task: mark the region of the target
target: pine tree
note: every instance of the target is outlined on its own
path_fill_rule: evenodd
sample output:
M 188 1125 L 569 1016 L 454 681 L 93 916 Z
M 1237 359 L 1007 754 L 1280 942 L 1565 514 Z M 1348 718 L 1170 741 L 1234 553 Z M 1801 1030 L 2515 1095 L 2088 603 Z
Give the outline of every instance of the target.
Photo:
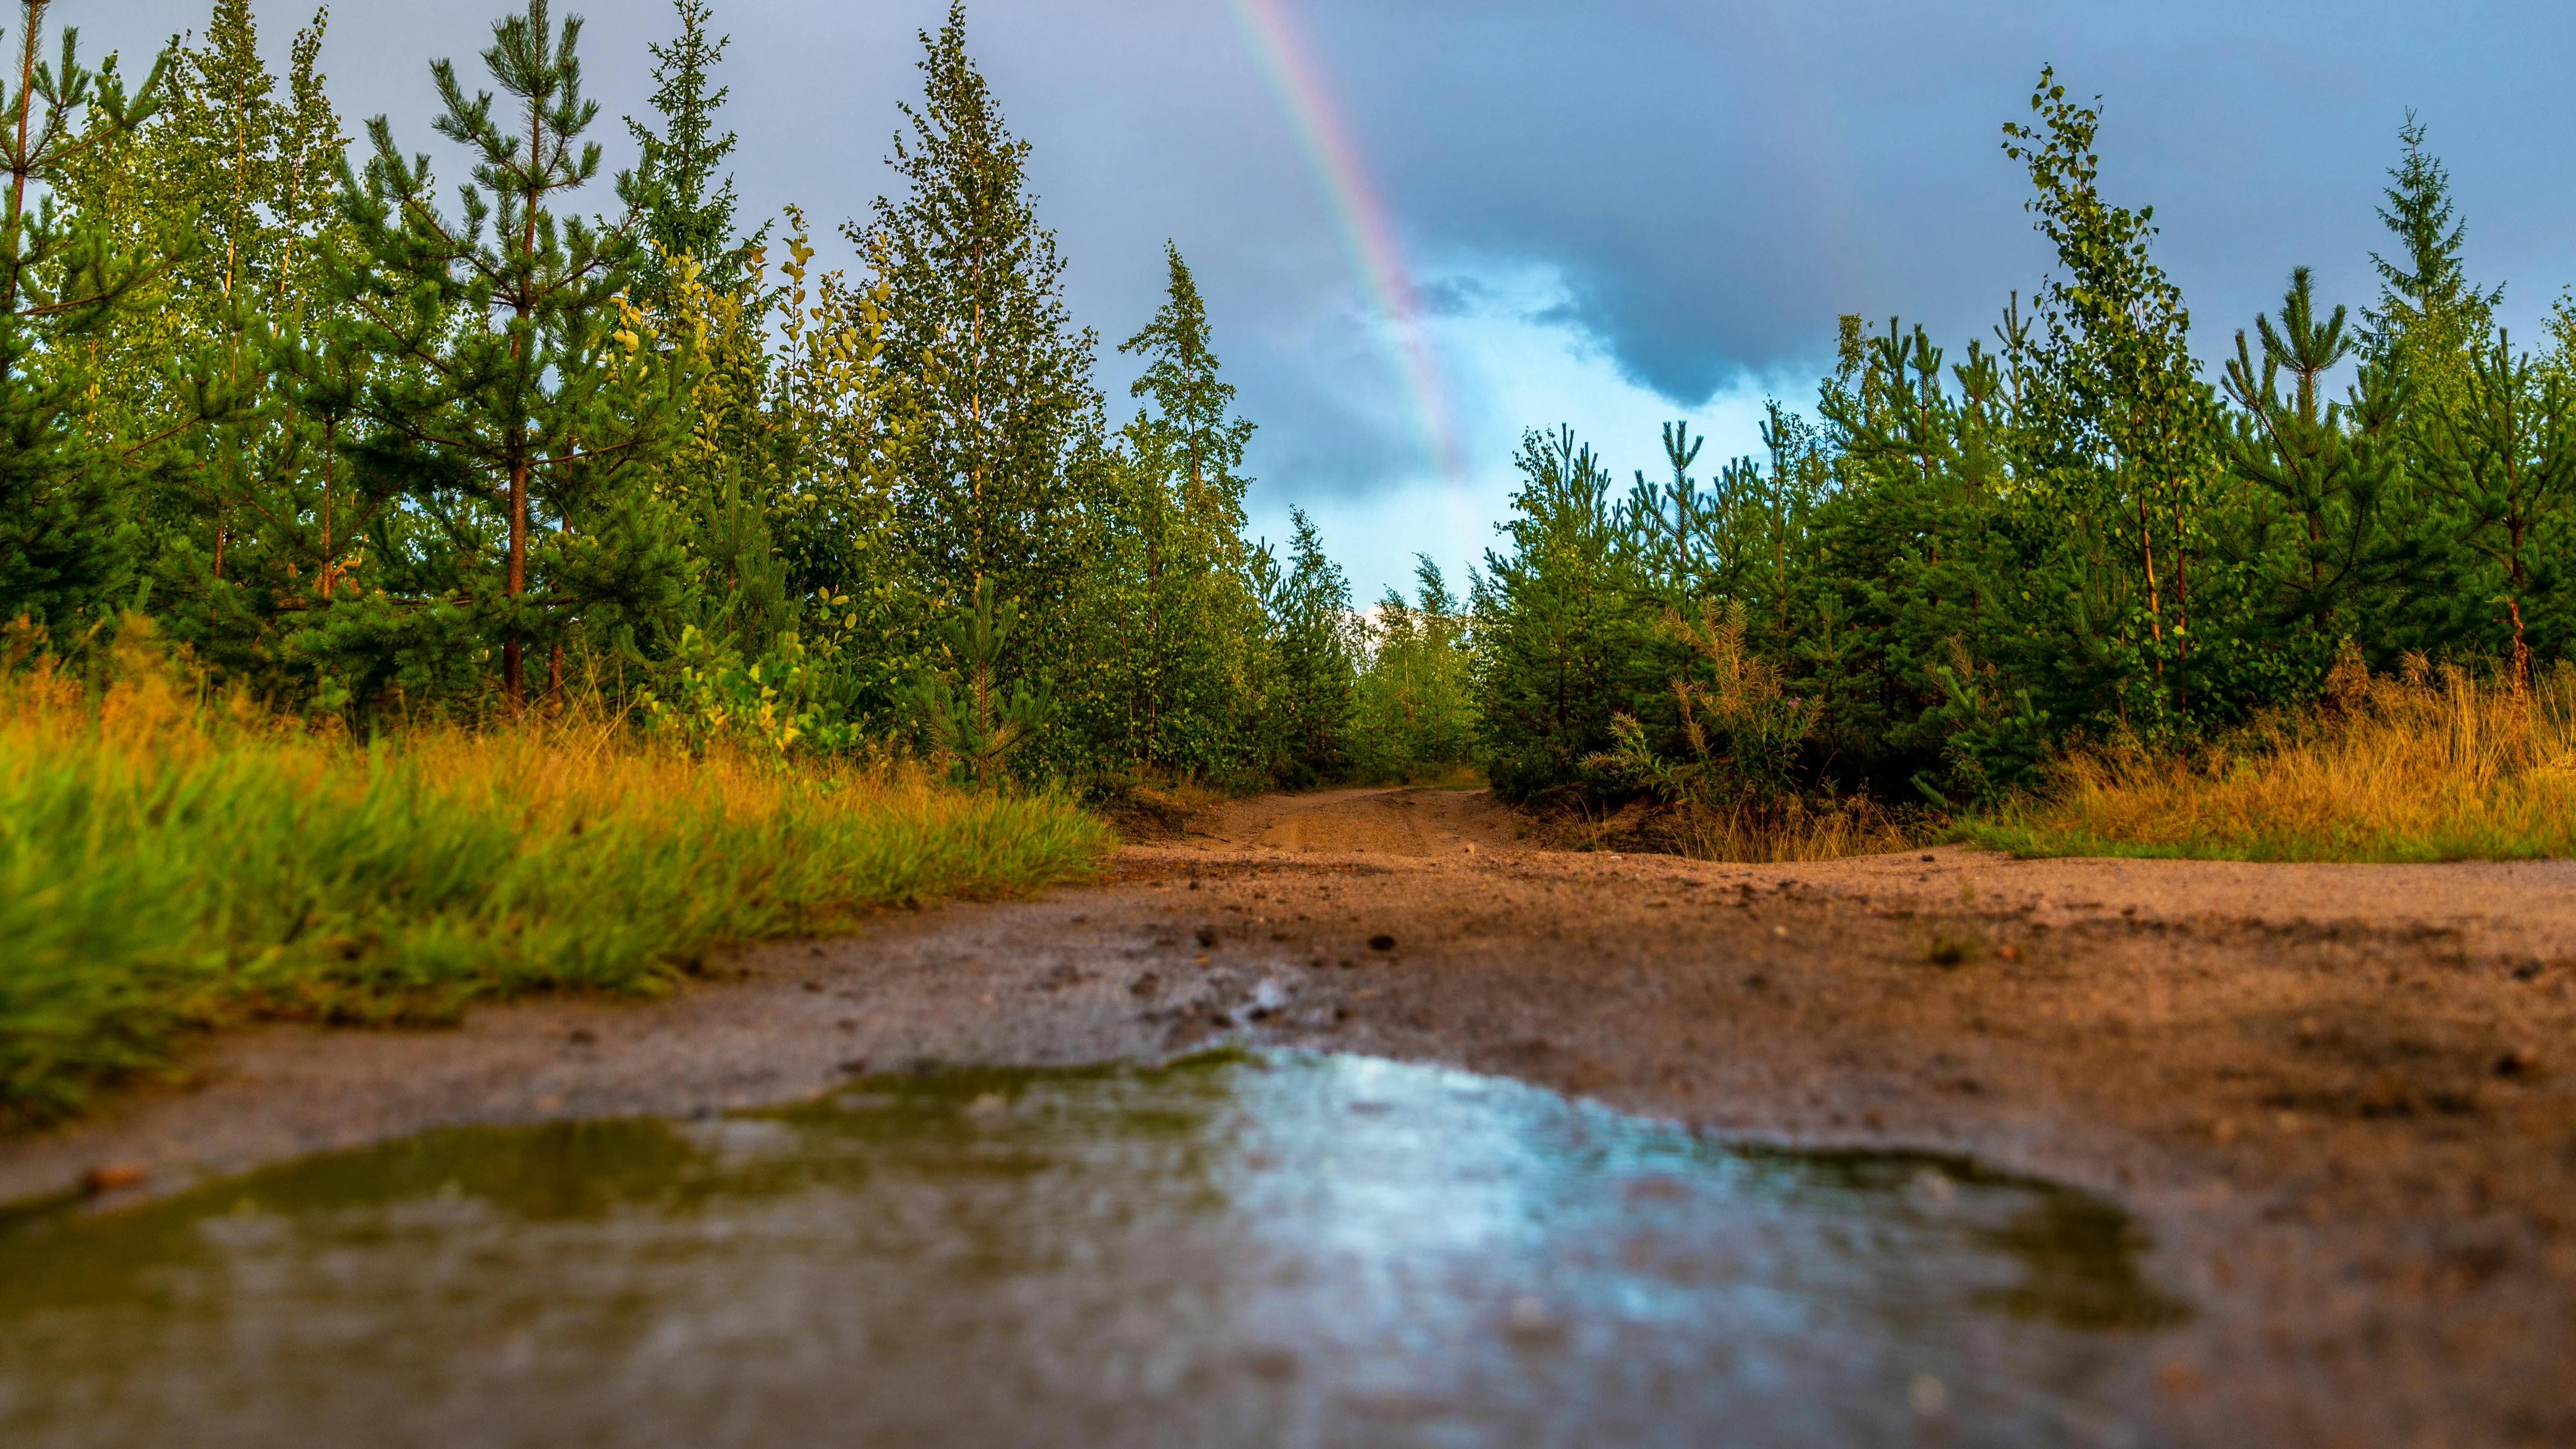
M 641 321 L 620 306 L 637 260 L 632 177 L 616 179 L 629 219 L 604 229 L 556 209 L 559 199 L 599 176 L 600 147 L 581 140 L 598 109 L 580 96 L 579 19 L 553 24 L 547 0 L 530 0 L 526 13 L 499 20 L 483 59 L 511 108 L 497 116 L 492 92 L 467 96 L 450 61 L 431 67 L 445 109 L 435 128 L 477 155 L 458 219 L 438 210 L 427 156 L 405 160 L 384 117 L 368 122 L 374 152 L 361 176 L 343 169 L 343 208 L 353 242 L 330 268 L 341 345 L 378 361 L 359 402 L 372 433 L 355 449 L 378 490 L 403 494 L 407 506 L 375 545 L 398 556 L 409 605 L 393 598 L 343 617 L 328 648 L 372 657 L 398 677 L 490 642 L 499 644 L 503 693 L 513 709 L 524 700 L 524 653 L 531 643 L 552 644 L 558 684 L 565 633 L 577 626 L 604 636 L 675 606 L 687 572 L 667 509 L 650 485 L 675 423 L 682 368 L 664 364 L 633 330 Z
M 2238 408 L 2226 451 L 2233 473 L 2248 486 L 2227 553 L 2261 578 L 2259 604 L 2270 628 L 2302 631 L 2310 664 L 2321 677 L 2358 621 L 2343 617 L 2371 590 L 2383 587 L 2406 562 L 2406 551 L 2384 515 L 2403 476 L 2402 453 L 2393 435 L 2403 400 L 2401 377 L 2390 366 L 2366 364 L 2346 403 L 2327 401 L 2321 379 L 2356 351 L 2360 341 L 2347 333 L 2345 307 L 2318 318 L 2310 270 L 2297 268 L 2277 317 L 2257 317 L 2260 365 L 2242 330 L 2236 336 L 2236 356 L 2227 363 L 2224 387 Z M 2278 385 L 2284 372 L 2290 380 L 2286 397 Z
M 738 240 L 733 226 L 737 202 L 732 176 L 718 174 L 739 143 L 735 132 L 715 133 L 715 116 L 729 97 L 729 87 L 711 87 L 711 72 L 722 59 L 731 36 L 709 37 L 711 14 L 707 0 L 673 0 L 681 31 L 672 41 L 648 43 L 656 86 L 649 102 L 663 120 L 659 132 L 629 116 L 624 123 L 642 150 L 635 176 L 643 213 L 642 235 L 648 251 L 641 264 L 639 294 L 661 308 L 669 306 L 672 289 L 671 266 L 682 255 L 695 260 L 698 280 L 713 292 L 730 294 L 746 282 L 751 255 L 768 228 Z
M 1476 700 L 1481 750 L 1497 790 L 1522 799 L 1576 779 L 1584 760 L 1611 747 L 1614 716 L 1639 713 L 1641 698 L 1660 696 L 1666 673 L 1651 640 L 1648 595 L 1610 501 L 1611 478 L 1593 451 L 1566 429 L 1552 435 L 1529 433 L 1515 462 L 1522 476 L 1510 519 L 1499 527 L 1512 544 L 1508 555 L 1489 550 L 1472 606 L 1478 622 Z
M 328 440 L 289 400 L 287 342 L 315 307 L 319 252 L 335 243 L 336 175 L 345 138 L 316 68 L 325 14 L 295 35 L 284 92 L 259 56 L 257 28 L 246 0 L 217 0 L 203 39 L 176 48 L 164 108 L 147 126 L 92 154 L 65 193 L 82 212 L 171 257 L 137 292 L 140 303 L 64 361 L 82 376 L 90 432 L 125 456 L 140 491 L 152 596 L 165 602 L 164 633 L 269 694 L 298 687 L 284 675 L 281 630 L 347 579 L 347 549 L 360 513 L 333 476 Z
M 2576 612 L 2570 609 L 2568 565 L 2576 527 L 2576 387 L 2538 359 L 2516 350 L 2500 328 L 2489 345 L 2473 351 L 2453 402 L 2436 416 L 2440 444 L 2422 460 L 2427 493 L 2444 501 L 2458 558 L 2435 599 L 2452 615 L 2447 633 L 2508 660 L 2518 680 L 2530 682 L 2535 653 L 2561 654 L 2576 642 Z
M 1024 670 L 1079 562 L 1066 545 L 1083 509 L 1076 460 L 1098 428 L 1099 401 L 1090 381 L 1095 336 L 1072 328 L 1062 296 L 1063 265 L 1053 234 L 1038 224 L 1024 174 L 1030 147 L 1012 136 L 966 49 L 963 5 L 953 4 L 942 30 L 924 34 L 922 107 L 904 107 L 909 134 L 897 134 L 890 163 L 906 185 L 902 198 L 880 198 L 869 225 L 845 230 L 873 261 L 889 296 L 883 341 L 887 372 L 916 424 L 903 458 L 897 514 L 913 575 L 934 610 L 965 609 L 991 578 L 1001 600 L 1017 601 L 1029 623 L 1012 645 L 1011 671 Z
M 1363 779 L 1410 781 L 1438 777 L 1469 762 L 1475 722 L 1470 673 L 1470 623 L 1433 560 L 1417 554 L 1417 596 L 1411 603 L 1390 586 L 1366 627 L 1366 661 L 1359 676 L 1351 735 L 1353 760 Z
M 1257 630 L 1257 606 L 1246 581 L 1242 462 L 1254 425 L 1230 414 L 1235 388 L 1221 379 L 1203 300 L 1177 247 L 1167 246 L 1168 292 L 1162 309 L 1120 351 L 1151 359 L 1130 394 L 1152 400 L 1122 431 L 1119 544 L 1103 556 L 1120 577 L 1119 636 L 1123 642 L 1131 749 L 1148 770 L 1161 763 L 1210 774 L 1225 768 L 1241 733 L 1233 727 L 1245 678 L 1243 647 Z
M 61 369 L 46 367 L 113 323 L 150 273 L 150 259 L 137 256 L 93 216 L 62 213 L 53 196 L 86 156 L 122 141 L 154 113 L 169 64 L 165 53 L 130 97 L 111 67 L 94 73 L 78 63 L 75 32 L 63 32 L 59 62 L 44 65 L 41 42 L 47 0 L 25 0 L 15 81 L 0 80 L 0 170 L 6 177 L 5 212 L 0 212 L 0 615 L 24 614 L 61 626 L 118 602 L 131 576 L 133 540 L 128 503 L 116 461 L 80 434 L 74 421 L 80 399 Z
M 1347 765 L 1357 663 L 1352 639 L 1352 600 L 1346 576 L 1323 550 L 1320 535 L 1302 509 L 1293 509 L 1288 567 L 1283 573 L 1265 547 L 1253 555 L 1254 574 L 1268 620 L 1268 644 L 1260 730 L 1271 756 L 1268 773 L 1281 784 L 1299 788 L 1340 776 Z

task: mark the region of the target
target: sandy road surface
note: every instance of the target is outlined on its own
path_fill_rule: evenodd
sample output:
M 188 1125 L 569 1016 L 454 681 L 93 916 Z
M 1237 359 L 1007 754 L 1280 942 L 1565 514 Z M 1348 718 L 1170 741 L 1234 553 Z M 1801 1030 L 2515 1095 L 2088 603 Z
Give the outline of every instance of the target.
M 57 1190 L 99 1162 L 148 1164 L 154 1186 L 443 1122 L 717 1109 L 821 1092 L 851 1071 L 932 1059 L 1047 1063 L 1173 1051 L 1222 1035 L 1456 1063 L 1753 1138 L 1953 1150 L 2104 1190 L 2138 1211 L 2159 1239 L 2152 1271 L 2200 1316 L 2137 1346 L 2126 1393 L 2157 1441 L 2184 1444 L 2576 1444 L 2576 863 L 2427 867 L 2253 867 L 2183 863 L 2023 862 L 1953 849 L 1819 865 L 1751 867 L 1525 849 L 1512 816 L 1479 792 L 1347 791 L 1242 802 L 1185 839 L 1128 849 L 1109 882 L 1031 903 L 885 917 L 856 939 L 748 952 L 739 975 L 654 1006 L 565 1000 L 486 1010 L 457 1032 L 398 1034 L 263 1030 L 210 1043 L 193 1087 L 132 1092 L 88 1126 L 0 1146 L 0 1201 Z

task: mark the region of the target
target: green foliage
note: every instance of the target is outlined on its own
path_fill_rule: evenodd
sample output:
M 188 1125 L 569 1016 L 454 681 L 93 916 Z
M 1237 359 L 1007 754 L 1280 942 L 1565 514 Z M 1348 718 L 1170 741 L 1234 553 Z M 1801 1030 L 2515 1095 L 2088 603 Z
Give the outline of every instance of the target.
M 1255 681 L 1266 633 L 1244 528 L 1242 459 L 1254 425 L 1233 415 L 1234 387 L 1222 380 L 1203 301 L 1185 261 L 1168 247 L 1169 292 L 1155 317 L 1119 350 L 1148 360 L 1130 395 L 1149 401 L 1120 432 L 1108 467 L 1109 487 L 1094 515 L 1097 551 L 1073 611 L 1091 647 L 1061 666 L 1095 754 L 1141 771 L 1229 781 L 1251 779 L 1261 764 L 1242 725 L 1258 711 Z
M 1514 517 L 1500 526 L 1513 545 L 1510 554 L 1487 553 L 1485 570 L 1473 587 L 1477 627 L 1476 702 L 1482 756 L 1495 787 L 1517 799 L 1576 779 L 1585 760 L 1611 747 L 1613 717 L 1635 711 L 1638 694 L 1659 691 L 1638 562 L 1622 535 L 1610 501 L 1611 478 L 1594 453 L 1566 429 L 1553 436 L 1529 433 L 1516 460 L 1523 481 L 1513 498 Z
M 1062 545 L 1084 513 L 1079 457 L 1097 442 L 1098 401 L 1089 381 L 1095 338 L 1073 328 L 1062 298 L 1063 265 L 1053 234 L 1038 224 L 1025 176 L 1029 145 L 1011 136 L 985 82 L 966 51 L 963 3 L 954 3 L 940 32 L 923 34 L 923 106 L 904 108 L 909 134 L 897 134 L 890 163 L 905 185 L 900 198 L 880 198 L 869 226 L 844 229 L 868 254 L 888 292 L 883 335 L 885 367 L 918 424 L 901 458 L 895 536 L 915 588 L 937 609 L 971 606 L 989 577 L 997 595 L 1036 615 L 1051 612 L 1067 591 L 1079 560 Z M 1031 629 L 1004 666 L 1012 673 L 1033 672 L 1044 638 Z
M 688 749 L 780 756 L 914 749 L 983 786 L 1056 779 L 1111 794 L 1175 779 L 1221 788 L 1483 772 L 1508 796 L 1654 797 L 1777 855 L 1905 834 L 1878 800 L 1954 809 L 2046 786 L 2068 750 L 2112 743 L 2178 750 L 2316 697 L 2340 661 L 2493 660 L 2527 682 L 2575 651 L 2576 299 L 2534 353 L 2493 326 L 2500 289 L 2471 282 L 2447 174 L 2410 116 L 2381 213 L 2393 236 L 2359 326 L 2301 270 L 2204 380 L 2181 291 L 2157 260 L 2155 214 L 2104 190 L 2102 114 L 2044 71 L 2004 142 L 2054 266 L 1986 337 L 1947 349 L 1922 326 L 1846 318 L 1811 411 L 1770 406 L 1759 457 L 1717 460 L 1680 424 L 1627 486 L 1571 431 L 1524 435 L 1512 514 L 1458 602 L 1434 569 L 1363 616 L 1305 514 L 1280 552 L 1244 536 L 1250 438 L 1197 276 L 1170 245 L 1162 305 L 1119 349 L 1139 362 L 1133 417 L 1113 428 L 1027 176 L 1031 157 L 969 53 L 962 5 L 922 37 L 921 89 L 888 158 L 902 184 L 845 233 L 862 251 L 855 277 L 818 271 L 804 213 L 740 232 L 719 74 L 727 47 L 710 0 L 675 0 L 676 36 L 652 48 L 651 109 L 606 219 L 579 201 L 608 176 L 574 54 L 580 30 L 537 1 L 496 25 L 487 96 L 440 63 L 438 131 L 471 157 L 455 212 L 380 117 L 356 167 L 320 83 L 321 16 L 296 35 L 285 77 L 264 68 L 248 0 L 216 0 L 208 25 L 137 88 L 25 51 L 10 103 L 29 118 L 0 245 L 0 605 L 76 639 L 113 609 L 144 600 L 212 678 L 324 723 L 556 707 L 573 677 Z
M 1418 598 L 1411 605 L 1391 587 L 1363 626 L 1366 656 L 1357 681 L 1350 735 L 1355 773 L 1361 778 L 1408 783 L 1439 779 L 1473 765 L 1477 721 L 1472 670 L 1473 621 L 1450 592 L 1439 568 L 1426 556 L 1418 556 Z
M 8 190 L 0 220 L 0 611 L 70 625 L 113 609 L 130 586 L 138 542 L 117 458 L 75 426 L 79 381 L 48 361 L 76 352 L 129 304 L 157 258 L 137 252 L 91 215 L 58 207 L 55 192 L 74 179 L 81 164 L 129 135 L 153 115 L 169 65 L 166 54 L 130 97 L 112 66 L 96 73 L 78 63 L 75 33 L 63 31 L 58 61 L 43 59 L 44 0 L 24 4 L 16 75 L 0 78 L 0 173 Z
M 714 116 L 730 95 L 729 87 L 712 86 L 711 73 L 730 44 L 729 35 L 709 39 L 711 12 L 706 0 L 673 0 L 681 32 L 672 41 L 648 43 L 656 86 L 649 102 L 664 122 L 659 132 L 629 117 L 625 124 L 641 151 L 634 178 L 642 201 L 642 235 L 647 248 L 636 287 L 640 298 L 666 308 L 673 297 L 673 265 L 684 256 L 698 265 L 698 279 L 712 292 L 726 295 L 741 290 L 749 280 L 751 258 L 768 228 L 746 240 L 736 237 L 736 195 L 731 177 L 719 173 L 739 142 L 733 131 L 716 134 Z
M 1010 757 L 1040 729 L 1051 706 L 1047 696 L 1023 680 L 1006 687 L 1000 674 L 1005 647 L 1018 624 L 1016 604 L 996 599 L 992 580 L 980 581 L 971 609 L 943 626 L 941 653 L 948 667 L 924 670 L 917 688 L 917 702 L 934 764 L 954 768 L 980 789 L 990 790 L 1003 781 Z
M 327 347 L 364 360 L 369 374 L 354 396 L 360 488 L 400 499 L 370 543 L 400 587 L 333 604 L 303 647 L 355 663 L 382 682 L 407 688 L 436 679 L 425 656 L 498 649 L 503 696 L 514 709 L 524 699 L 524 655 L 532 644 L 551 648 L 551 684 L 559 690 L 567 633 L 612 639 L 672 610 L 691 572 L 673 512 L 651 483 L 674 438 L 680 370 L 642 344 L 625 298 L 638 258 L 631 177 L 617 183 L 629 219 L 600 228 L 555 203 L 599 176 L 601 148 L 581 139 L 597 112 L 580 94 L 577 18 L 553 25 L 547 0 L 530 0 L 526 13 L 497 22 L 484 62 L 508 103 L 498 114 L 490 91 L 468 98 L 449 61 L 431 66 L 444 109 L 435 128 L 477 158 L 454 219 L 438 210 L 427 156 L 405 160 L 384 117 L 368 123 L 374 151 L 361 176 L 344 173 L 344 214 L 352 239 L 325 274 L 336 315 L 324 329 Z
M 1136 418 L 1112 434 L 1091 377 L 1095 341 L 1065 311 L 1062 261 L 1026 187 L 1027 158 L 967 51 L 962 8 L 923 38 L 923 94 L 890 158 L 906 185 L 860 226 L 861 276 L 817 271 L 803 212 L 740 234 L 720 71 L 728 46 L 709 0 L 675 0 L 676 35 L 651 47 L 651 115 L 626 125 L 639 153 L 602 218 L 579 200 L 610 177 L 577 60 L 580 26 L 538 0 L 495 24 L 485 93 L 439 61 L 437 133 L 467 153 L 468 181 L 444 206 L 428 159 L 400 150 L 390 118 L 372 120 L 356 157 L 322 84 L 323 14 L 295 34 L 285 76 L 266 69 L 249 0 L 214 0 L 211 16 L 128 99 L 114 66 L 43 65 L 31 31 L 8 105 L 23 113 L 0 278 L 0 609 L 84 639 L 84 623 L 142 600 L 212 678 L 322 723 L 560 708 L 574 679 L 672 740 L 797 755 L 912 747 L 952 757 L 978 781 L 1180 776 L 1240 786 L 1340 772 L 1355 656 L 1348 596 L 1306 527 L 1287 570 L 1243 537 L 1245 421 L 1219 368 L 1204 299 L 1175 248 L 1166 303 L 1126 346 L 1145 363 Z
M 1722 611 L 1704 604 L 1697 619 L 1669 611 L 1660 623 L 1663 634 L 1689 651 L 1685 669 L 1670 684 L 1684 750 L 1677 758 L 1661 754 L 1638 719 L 1624 712 L 1613 717 L 1610 748 L 1585 760 L 1584 768 L 1611 783 L 1650 794 L 1672 803 L 1730 811 L 1796 794 L 1801 751 L 1817 720 L 1819 702 L 1787 695 L 1778 671 L 1748 650 L 1745 612 L 1740 603 Z
M 2120 205 L 2101 189 L 2101 114 L 2043 71 L 2026 122 L 2007 126 L 2003 147 L 2031 181 L 2030 215 L 2057 258 L 2028 313 L 2015 294 L 1993 336 L 1953 363 L 1923 328 L 1847 319 L 1811 425 L 1772 408 L 1766 464 L 1738 458 L 1697 482 L 1698 443 L 1676 426 L 1662 440 L 1671 475 L 1609 502 L 1606 469 L 1568 434 L 1529 440 L 1505 550 L 1489 556 L 1473 620 L 1481 761 L 1511 795 L 1646 796 L 1741 823 L 1771 801 L 1831 814 L 1840 800 L 1908 799 L 1945 809 L 2056 787 L 2055 761 L 2092 745 L 2175 750 L 2316 699 L 2342 659 L 2393 669 L 2407 658 L 2496 659 L 2523 681 L 2570 652 L 2570 363 L 2576 304 L 2562 306 L 2558 351 L 2521 353 L 2491 323 L 2499 291 L 2469 284 L 2446 176 L 2411 117 L 2382 215 L 2398 242 L 2362 332 L 2297 268 L 2278 310 L 2238 334 L 2218 392 L 2201 380 L 2180 290 L 2155 260 L 2153 211 Z
M 1264 707 L 1258 721 L 1265 776 L 1292 787 L 1306 787 L 1342 776 L 1349 768 L 1358 645 L 1350 588 L 1342 570 L 1323 551 L 1320 535 L 1302 509 L 1292 509 L 1293 533 L 1284 572 L 1266 548 L 1252 555 L 1252 577 L 1266 617 L 1269 638 L 1259 684 Z

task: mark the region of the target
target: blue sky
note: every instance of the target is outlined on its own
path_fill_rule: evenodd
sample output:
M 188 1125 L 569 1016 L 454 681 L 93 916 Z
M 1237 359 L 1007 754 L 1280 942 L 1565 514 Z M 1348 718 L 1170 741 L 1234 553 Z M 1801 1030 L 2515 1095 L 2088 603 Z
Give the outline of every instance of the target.
M 1309 508 L 1364 599 L 1409 576 L 1417 549 L 1461 575 L 1503 514 L 1520 430 L 1571 423 L 1624 470 L 1659 465 L 1658 424 L 1686 417 L 1715 435 L 1708 456 L 1751 450 L 1762 397 L 1808 402 L 1841 312 L 1924 321 L 1953 350 L 1986 333 L 2009 290 L 2031 291 L 2049 261 L 2021 210 L 2020 178 L 1996 145 L 2043 63 L 2106 105 L 2105 176 L 2115 200 L 2157 207 L 2161 257 L 2187 291 L 2203 355 L 2216 355 L 2301 263 L 2315 266 L 2323 295 L 2360 306 L 2374 295 L 2367 254 L 2386 245 L 2372 211 L 2407 107 L 2418 110 L 2456 177 L 2476 279 L 2509 282 L 2506 319 L 2527 335 L 2576 271 L 2576 92 L 2560 79 L 2576 48 L 2576 5 L 2027 0 L 1281 0 L 1308 44 L 1391 217 L 1416 288 L 1435 303 L 1426 330 L 1463 441 L 1463 477 L 1444 477 L 1426 452 L 1386 320 L 1344 246 L 1329 196 L 1222 0 L 974 0 L 969 37 L 1015 130 L 1035 144 L 1032 179 L 1069 259 L 1072 308 L 1104 337 L 1102 381 L 1121 405 L 1128 373 L 1113 348 L 1154 310 L 1165 237 L 1178 241 L 1208 294 L 1221 352 L 1256 423 L 1254 526 L 1276 539 L 1292 503 Z M 915 30 L 938 22 L 945 0 L 719 0 L 743 197 L 753 216 L 798 201 L 824 226 L 862 213 L 882 187 L 896 104 L 914 93 Z M 435 153 L 426 59 L 479 51 L 498 0 L 338 0 L 323 59 L 350 125 L 389 112 L 407 146 Z M 671 28 L 669 0 L 561 1 L 590 20 L 583 52 L 613 158 L 624 153 L 620 113 L 644 111 L 646 43 Z M 203 19 L 205 0 L 58 0 L 55 18 L 131 55 Z M 277 56 L 310 6 L 267 0 L 259 14 Z

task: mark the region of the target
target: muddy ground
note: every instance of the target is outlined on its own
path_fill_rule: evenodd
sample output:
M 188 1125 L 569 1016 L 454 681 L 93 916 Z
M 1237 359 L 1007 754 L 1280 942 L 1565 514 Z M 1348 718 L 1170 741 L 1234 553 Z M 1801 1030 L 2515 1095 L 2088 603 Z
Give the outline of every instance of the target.
M 0 1145 L 0 1202 L 63 1191 L 100 1166 L 144 1168 L 131 1197 L 290 1155 L 451 1123 L 717 1110 L 806 1097 L 854 1074 L 937 1060 L 1048 1064 L 1167 1053 L 1223 1036 L 1441 1062 L 1522 1078 L 1739 1138 L 1950 1151 L 2097 1189 L 2131 1207 L 2157 1238 L 2150 1272 L 2199 1313 L 2143 1345 L 2126 1394 L 2170 1443 L 2296 1445 L 2576 1445 L 2576 864 L 2266 867 L 2167 862 L 2020 862 L 1955 848 L 1818 865 L 1753 867 L 1533 850 L 1481 792 L 1351 791 L 1243 802 L 1178 840 L 1128 848 L 1105 883 L 1022 903 L 882 917 L 857 939 L 764 948 L 665 1004 L 547 1001 L 481 1011 L 459 1031 L 395 1034 L 272 1028 L 210 1042 L 189 1085 L 131 1091 L 84 1126 Z

